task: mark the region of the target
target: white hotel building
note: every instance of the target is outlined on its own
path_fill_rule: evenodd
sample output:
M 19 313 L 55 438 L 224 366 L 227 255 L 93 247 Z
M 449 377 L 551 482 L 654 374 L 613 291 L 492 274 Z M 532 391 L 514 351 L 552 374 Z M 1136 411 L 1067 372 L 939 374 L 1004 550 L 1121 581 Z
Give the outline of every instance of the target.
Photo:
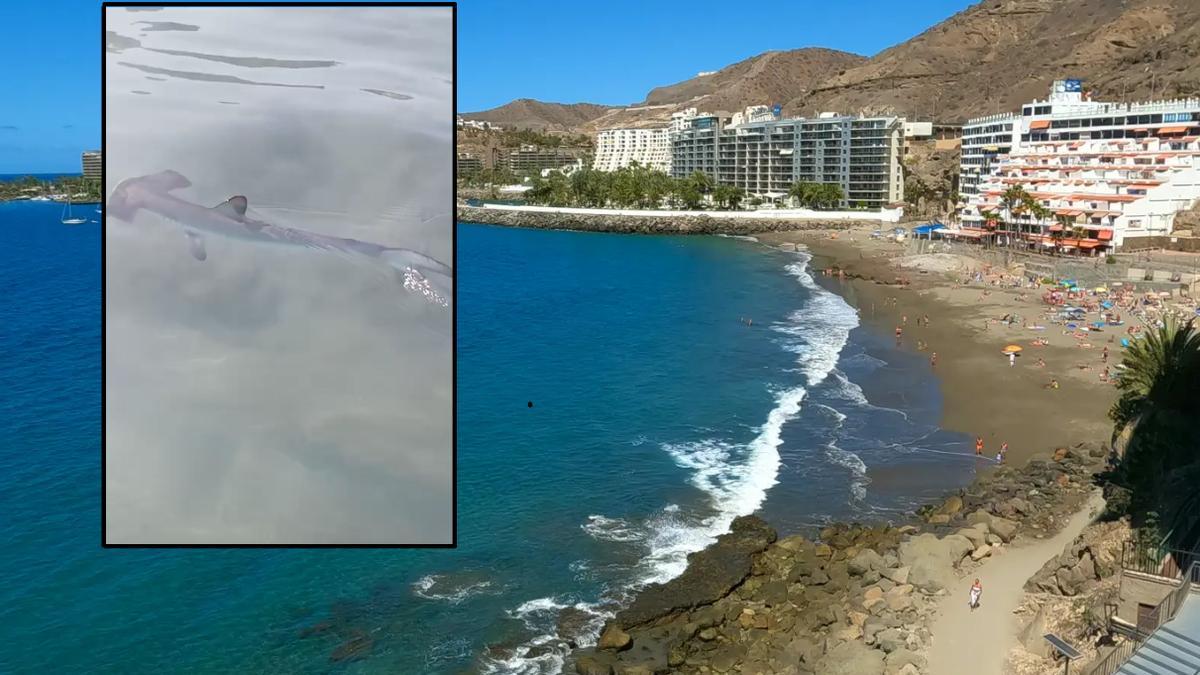
M 609 172 L 628 166 L 634 162 L 644 166 L 670 173 L 671 169 L 671 142 L 668 128 L 644 129 L 621 128 L 604 130 L 599 132 L 596 139 L 596 148 L 593 169 Z
M 1031 246 L 1057 247 L 1089 254 L 1118 248 L 1129 238 L 1169 235 L 1176 213 L 1194 206 L 1200 195 L 1200 98 L 1142 103 L 1096 103 L 1082 93 L 1078 80 L 1056 81 L 1048 99 L 1025 105 L 1020 114 L 996 115 L 970 120 L 964 127 L 960 178 L 961 218 L 965 235 L 986 236 L 981 210 L 998 213 L 1007 224 L 996 225 L 999 232 L 1025 240 Z M 1004 214 L 999 199 L 1005 190 L 1019 184 L 1056 217 L 1038 223 L 1027 214 Z M 1054 236 L 1064 229 L 1058 220 L 1065 220 L 1070 231 Z

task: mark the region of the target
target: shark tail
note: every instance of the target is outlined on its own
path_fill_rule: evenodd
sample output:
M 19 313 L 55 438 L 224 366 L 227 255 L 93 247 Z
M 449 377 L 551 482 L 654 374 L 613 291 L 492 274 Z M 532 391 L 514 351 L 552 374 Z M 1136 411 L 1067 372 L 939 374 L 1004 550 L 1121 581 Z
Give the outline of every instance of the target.
M 130 223 L 138 211 L 144 207 L 146 193 L 163 193 L 190 186 L 190 180 L 173 170 L 166 170 L 155 174 L 127 179 L 118 184 L 106 203 L 106 214 Z
M 406 289 L 420 294 L 432 303 L 447 307 L 453 298 L 453 272 L 452 268 L 431 257 L 411 250 L 399 248 L 385 248 L 378 254 L 379 258 L 393 268 Z

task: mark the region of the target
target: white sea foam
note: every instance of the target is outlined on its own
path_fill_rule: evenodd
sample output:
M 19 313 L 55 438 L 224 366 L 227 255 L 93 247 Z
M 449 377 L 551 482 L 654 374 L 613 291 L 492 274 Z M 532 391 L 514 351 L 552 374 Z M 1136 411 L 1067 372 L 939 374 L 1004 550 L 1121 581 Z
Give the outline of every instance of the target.
M 621 518 L 610 518 L 600 515 L 590 515 L 587 522 L 580 527 L 591 536 L 599 540 L 614 542 L 632 542 L 641 541 L 646 537 L 645 533 Z
M 648 552 L 639 566 L 640 574 L 629 584 L 633 588 L 669 581 L 686 570 L 687 555 L 705 548 L 728 530 L 734 518 L 756 512 L 777 480 L 781 464 L 779 449 L 784 425 L 798 413 L 808 389 L 799 386 L 775 391 L 775 404 L 751 441 L 741 444 L 715 438 L 690 442 L 661 444 L 677 465 L 691 471 L 689 482 L 709 496 L 712 513 L 698 521 L 672 503 L 647 520 L 643 528 L 632 527 L 628 522 L 593 514 L 581 527 L 593 537 L 615 541 L 633 541 L 634 531 L 639 533 Z M 806 270 L 811 255 L 799 251 L 797 261 L 785 267 L 810 293 L 805 308 L 790 315 L 789 321 L 772 327 L 784 336 L 781 346 L 797 355 L 797 363 L 810 388 L 822 382 L 832 372 L 852 330 L 858 325 L 857 312 L 838 296 L 818 286 Z M 556 640 L 554 620 L 566 605 L 552 598 L 540 598 L 523 603 L 509 614 L 521 620 L 539 637 L 517 649 L 511 658 L 484 660 L 484 672 L 527 675 L 560 673 L 569 650 L 557 641 L 554 649 L 535 658 L 525 658 L 531 648 Z M 575 638 L 581 646 L 591 645 L 608 615 L 583 602 L 573 606 L 595 613 L 597 620 L 589 637 Z M 860 476 L 865 480 L 865 465 Z
M 809 300 L 802 309 L 792 313 L 788 322 L 774 325 L 773 330 L 786 336 L 782 341 L 784 348 L 800 355 L 800 366 L 807 378 L 809 386 L 814 386 L 822 382 L 834 369 L 840 354 L 848 340 L 850 331 L 859 325 L 857 312 L 840 297 L 820 287 L 807 271 L 811 256 L 806 253 L 796 253 L 801 260 L 787 265 L 786 270 L 799 280 L 800 284 L 811 292 Z
M 444 601 L 456 605 L 473 596 L 487 592 L 492 586 L 491 582 L 486 580 L 457 584 L 446 576 L 433 574 L 422 577 L 412 584 L 413 593 L 419 597 L 430 600 Z
M 852 452 L 844 450 L 831 443 L 826 446 L 826 454 L 831 462 L 847 469 L 851 472 L 852 476 L 850 491 L 854 499 L 858 501 L 864 500 L 866 496 L 866 486 L 870 483 L 870 479 L 867 475 L 868 468 L 859 455 Z
M 871 370 L 875 370 L 881 367 L 888 365 L 888 362 L 873 356 L 865 352 L 860 353 L 849 356 L 842 359 L 842 363 L 846 365 L 861 366 L 865 366 Z
M 851 381 L 840 369 L 836 369 L 831 373 L 834 386 L 830 394 L 836 397 L 859 405 L 897 414 L 908 420 L 908 414 L 902 410 L 880 406 L 870 403 L 860 385 Z

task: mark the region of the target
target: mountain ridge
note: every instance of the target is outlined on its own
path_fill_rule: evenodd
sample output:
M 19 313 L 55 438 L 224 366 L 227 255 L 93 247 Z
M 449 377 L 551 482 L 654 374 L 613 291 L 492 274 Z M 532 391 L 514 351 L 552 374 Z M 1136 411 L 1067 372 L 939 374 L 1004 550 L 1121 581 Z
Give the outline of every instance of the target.
M 898 114 L 917 119 L 956 123 L 985 114 L 1017 111 L 1023 103 L 1045 96 L 1053 79 L 1082 78 L 1097 100 L 1142 100 L 1191 95 L 1200 93 L 1200 3 L 1195 0 L 982 0 L 920 33 L 869 58 L 822 47 L 764 52 L 705 75 L 651 89 L 642 102 L 624 108 L 587 103 L 561 104 L 520 99 L 487 111 L 463 114 L 465 118 L 487 120 L 502 125 L 593 134 L 601 128 L 621 126 L 662 126 L 674 111 L 693 106 L 711 112 L 732 112 L 753 104 L 781 104 L 786 115 L 811 115 L 826 111 L 873 114 Z

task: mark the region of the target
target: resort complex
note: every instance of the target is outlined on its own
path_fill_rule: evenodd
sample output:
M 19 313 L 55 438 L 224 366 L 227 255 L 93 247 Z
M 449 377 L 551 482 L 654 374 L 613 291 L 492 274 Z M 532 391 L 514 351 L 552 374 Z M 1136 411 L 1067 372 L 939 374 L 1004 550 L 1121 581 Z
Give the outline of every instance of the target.
M 824 113 L 816 118 L 781 119 L 778 109 L 759 105 L 731 115 L 724 113 L 697 113 L 694 108 L 673 114 L 668 129 L 611 129 L 599 132 L 594 168 L 610 172 L 634 162 L 666 171 L 678 179 L 700 172 L 718 184 L 740 188 L 748 195 L 768 201 L 780 201 L 788 197 L 789 189 L 797 182 L 838 184 L 843 194 L 841 206 L 876 210 L 903 199 L 903 175 L 900 162 L 903 154 L 905 119 L 897 117 L 861 117 Z
M 1129 103 L 1093 102 L 1076 79 L 1055 81 L 1049 98 L 1025 105 L 1020 112 L 972 119 L 964 126 L 960 170 L 960 217 L 966 237 L 1007 236 L 1030 247 L 1050 247 L 1094 254 L 1171 233 L 1176 213 L 1193 206 L 1200 194 L 1200 99 Z M 1011 189 L 1019 186 L 1024 194 L 1016 201 Z
M 596 138 L 596 150 L 592 168 L 602 171 L 614 171 L 635 163 L 669 173 L 671 169 L 671 145 L 668 128 L 656 129 L 608 129 L 599 132 Z

